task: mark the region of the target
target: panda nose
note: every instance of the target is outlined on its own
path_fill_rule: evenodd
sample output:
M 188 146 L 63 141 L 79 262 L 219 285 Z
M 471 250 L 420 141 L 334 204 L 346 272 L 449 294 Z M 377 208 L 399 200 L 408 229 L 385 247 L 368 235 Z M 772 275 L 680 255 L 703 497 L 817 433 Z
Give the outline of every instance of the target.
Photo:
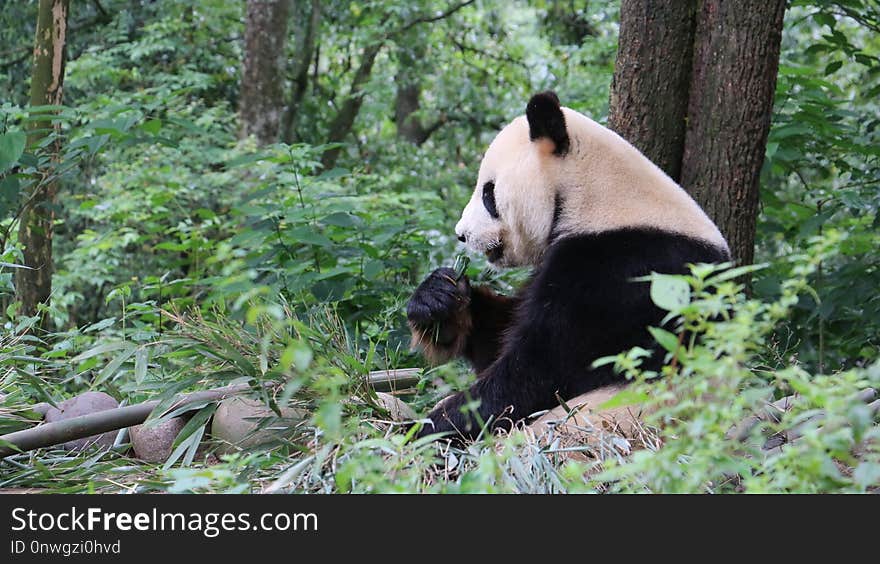
M 463 234 L 461 234 L 457 237 L 460 242 L 465 243 L 466 241 L 466 236 Z

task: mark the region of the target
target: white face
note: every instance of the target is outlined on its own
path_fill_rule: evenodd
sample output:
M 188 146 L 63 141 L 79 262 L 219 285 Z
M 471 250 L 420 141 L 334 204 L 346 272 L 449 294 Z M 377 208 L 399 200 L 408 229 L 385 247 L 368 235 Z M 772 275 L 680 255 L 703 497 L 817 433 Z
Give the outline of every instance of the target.
M 519 117 L 503 129 L 491 143 L 481 163 L 476 188 L 455 229 L 457 236 L 476 252 L 486 254 L 492 264 L 499 267 L 507 267 L 536 265 L 540 260 L 548 240 L 553 220 L 555 193 L 553 189 L 553 177 L 561 159 L 552 155 L 553 145 L 548 141 L 530 141 L 528 124 L 525 117 Z

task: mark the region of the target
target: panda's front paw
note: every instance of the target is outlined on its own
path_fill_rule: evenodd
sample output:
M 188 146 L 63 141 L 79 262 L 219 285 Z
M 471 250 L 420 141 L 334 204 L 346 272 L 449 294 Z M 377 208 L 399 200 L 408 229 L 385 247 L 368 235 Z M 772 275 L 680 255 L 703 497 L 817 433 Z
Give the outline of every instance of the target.
M 464 329 L 461 325 L 464 311 L 469 305 L 471 289 L 466 276 L 457 277 L 456 272 L 450 268 L 439 268 L 430 274 L 417 288 L 407 305 L 407 317 L 413 328 L 424 333 L 431 333 L 431 341 L 441 344 L 454 340 L 457 333 Z

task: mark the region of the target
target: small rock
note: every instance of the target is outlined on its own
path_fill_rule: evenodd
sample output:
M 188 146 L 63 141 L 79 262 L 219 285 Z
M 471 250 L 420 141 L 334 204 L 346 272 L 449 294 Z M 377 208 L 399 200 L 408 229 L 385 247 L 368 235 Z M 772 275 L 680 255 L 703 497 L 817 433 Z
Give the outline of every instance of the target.
M 210 434 L 220 442 L 216 452 L 223 453 L 233 453 L 239 450 L 266 443 L 286 434 L 299 423 L 308 418 L 309 414 L 306 410 L 292 407 L 280 407 L 283 418 L 279 418 L 262 400 L 239 397 L 232 397 L 222 401 L 214 414 Z
M 407 404 L 395 396 L 387 393 L 380 392 L 376 392 L 377 402 L 379 405 L 387 410 L 394 421 L 411 421 L 417 419 L 418 417 L 414 410 Z
M 177 436 L 186 423 L 186 419 L 182 417 L 175 417 L 156 426 L 146 427 L 142 424 L 134 426 L 129 428 L 130 440 L 135 456 L 144 462 L 155 463 L 164 463 L 172 453 L 172 446 Z
M 57 408 L 50 406 L 47 410 L 44 418 L 47 424 L 118 407 L 118 402 L 106 393 L 90 391 L 73 397 L 59 403 Z M 66 442 L 61 447 L 68 450 L 78 450 L 94 445 L 106 448 L 112 447 L 117 431 L 109 431 L 102 434 Z

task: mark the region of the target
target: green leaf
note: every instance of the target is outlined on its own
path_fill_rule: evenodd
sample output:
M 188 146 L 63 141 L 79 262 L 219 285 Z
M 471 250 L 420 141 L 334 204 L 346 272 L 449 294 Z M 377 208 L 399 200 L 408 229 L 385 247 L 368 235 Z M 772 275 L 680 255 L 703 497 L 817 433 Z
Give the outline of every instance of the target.
M 117 350 L 131 346 L 129 342 L 122 341 L 105 343 L 88 350 L 73 358 L 72 362 L 77 363 L 101 354 Z
M 113 325 L 116 321 L 116 317 L 110 317 L 88 326 L 81 330 L 83 333 L 87 333 L 97 331 L 101 331 Z
M 826 76 L 831 74 L 835 72 L 841 68 L 843 64 L 843 61 L 833 61 L 826 66 L 824 72 Z
M 134 344 L 126 343 L 127 346 L 109 363 L 99 373 L 93 382 L 92 385 L 96 387 L 98 386 L 108 379 L 115 375 L 124 362 L 126 362 L 135 352 L 137 348 Z
M 365 263 L 364 268 L 364 278 L 371 281 L 376 279 L 383 271 L 385 267 L 383 261 L 379 260 L 372 260 Z
M 674 334 L 661 328 L 653 327 L 649 327 L 648 330 L 654 338 L 663 348 L 672 353 L 676 352 L 679 346 L 678 337 Z
M 329 180 L 337 178 L 348 175 L 349 171 L 346 169 L 337 167 L 325 172 L 321 173 L 317 178 L 317 180 Z
M 690 286 L 687 281 L 679 277 L 665 275 L 656 277 L 652 280 L 650 294 L 653 302 L 659 307 L 668 311 L 678 311 L 690 302 L 691 290 Z
M 332 225 L 342 227 L 353 227 L 363 225 L 363 220 L 359 217 L 353 214 L 344 212 L 336 212 L 325 217 L 320 221 L 326 225 Z
M 270 159 L 273 155 L 270 153 L 259 153 L 255 154 L 247 154 L 236 157 L 226 162 L 226 167 L 228 169 Z
M 291 229 L 285 235 L 289 235 L 292 240 L 300 243 L 313 245 L 321 247 L 332 247 L 333 243 L 330 239 L 310 227 L 299 227 L 301 228 Z
M 217 403 L 211 403 L 200 410 L 187 422 L 178 434 L 174 441 L 172 448 L 176 448 L 201 427 L 204 426 L 217 409 Z
M 292 366 L 296 368 L 297 371 L 302 372 L 306 370 L 312 361 L 313 354 L 309 346 L 300 341 L 295 341 L 285 348 L 280 358 L 280 364 L 285 368 Z
M 880 464 L 868 461 L 862 461 L 856 468 L 853 473 L 853 478 L 858 485 L 864 488 L 875 486 L 880 482 Z
M 161 120 L 157 119 L 153 119 L 145 122 L 139 126 L 142 130 L 150 134 L 155 135 L 161 130 L 162 124 Z
M 603 403 L 597 407 L 601 410 L 606 410 L 624 406 L 642 404 L 648 401 L 650 397 L 647 393 L 628 387 L 615 394 L 612 398 Z
M 26 145 L 26 134 L 21 131 L 10 131 L 0 136 L 0 173 L 4 172 L 16 164 L 23 153 Z
M 0 217 L 6 217 L 11 209 L 15 209 L 19 201 L 20 191 L 20 182 L 18 176 L 11 174 L 0 181 Z
M 134 370 L 135 380 L 138 384 L 141 384 L 146 376 L 147 372 L 149 357 L 149 350 L 145 347 L 139 347 L 135 355 L 135 366 Z
M 835 26 L 836 22 L 835 18 L 830 13 L 820 12 L 813 15 L 813 19 L 821 25 L 826 25 L 833 30 Z

